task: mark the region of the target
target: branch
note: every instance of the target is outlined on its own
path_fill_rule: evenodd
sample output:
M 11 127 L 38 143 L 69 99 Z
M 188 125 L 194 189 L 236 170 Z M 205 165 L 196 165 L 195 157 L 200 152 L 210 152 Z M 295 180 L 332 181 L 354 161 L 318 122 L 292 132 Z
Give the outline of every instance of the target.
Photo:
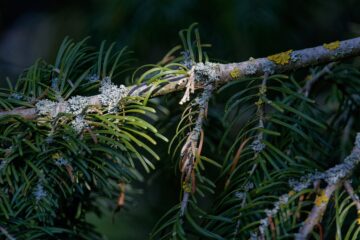
M 351 175 L 354 169 L 360 162 L 360 133 L 357 134 L 353 150 L 349 156 L 345 158 L 344 163 L 338 165 L 326 171 L 328 185 L 317 198 L 309 216 L 308 216 L 296 237 L 296 240 L 303 240 L 307 239 L 309 235 L 312 231 L 315 225 L 321 222 L 323 216 L 326 210 L 329 200 L 334 192 L 336 190 L 342 186 Z
M 311 48 L 296 51 L 290 50 L 263 58 L 253 59 L 238 63 L 221 64 L 215 63 L 205 63 L 217 74 L 218 78 L 216 82 L 216 86 L 244 77 L 252 77 L 263 76 L 265 73 L 270 74 L 280 73 L 319 64 L 338 61 L 343 59 L 360 55 L 360 37 L 347 40 L 339 41 Z M 130 96 L 145 96 L 151 89 L 153 97 L 161 95 L 165 95 L 177 91 L 183 91 L 188 83 L 187 79 L 190 74 L 173 77 L 165 84 L 150 83 L 126 87 Z M 11 115 L 20 115 L 25 118 L 30 119 L 36 118 L 37 114 L 36 108 L 23 109 L 23 108 L 13 109 L 14 110 L 0 112 L 0 116 Z M 89 97 L 90 102 L 95 105 L 100 105 L 99 95 Z M 195 83 L 195 89 L 204 87 L 207 83 L 200 80 Z M 195 65 L 195 74 L 196 76 L 197 66 L 203 64 L 199 63 Z M 62 106 L 65 103 L 57 103 Z M 57 109 L 62 109 L 60 105 Z
M 194 193 L 196 188 L 195 177 L 195 171 L 196 157 L 200 155 L 201 153 L 203 141 L 203 132 L 202 128 L 207 115 L 208 103 L 214 88 L 212 84 L 208 84 L 205 88 L 201 96 L 197 101 L 199 108 L 199 112 L 196 121 L 195 125 L 189 135 L 182 149 L 180 154 L 182 159 L 181 160 L 182 183 L 184 192 L 181 204 L 180 215 L 182 216 L 185 211 L 187 206 L 190 193 Z
M 345 181 L 344 184 L 344 186 L 349 195 L 353 201 L 357 209 L 358 215 L 360 212 L 360 201 L 359 197 L 355 192 L 350 182 L 351 181 Z
M 327 65 L 320 71 L 313 75 L 311 79 L 307 81 L 305 85 L 299 92 L 304 93 L 305 96 L 308 97 L 313 85 L 324 75 L 330 72 L 331 68 L 333 68 L 336 64 L 336 62 L 332 62 Z

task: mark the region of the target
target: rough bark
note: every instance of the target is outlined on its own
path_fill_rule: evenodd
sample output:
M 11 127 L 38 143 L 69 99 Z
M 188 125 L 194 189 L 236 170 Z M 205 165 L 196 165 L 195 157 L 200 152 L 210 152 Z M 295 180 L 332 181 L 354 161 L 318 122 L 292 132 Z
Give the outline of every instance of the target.
M 342 60 L 346 58 L 352 57 L 360 55 L 360 37 L 347 40 L 339 41 L 311 48 L 294 51 L 290 50 L 270 56 L 237 63 L 222 64 L 214 63 L 208 63 L 214 71 L 218 75 L 218 79 L 214 85 L 218 86 L 226 83 L 240 78 L 262 76 L 266 73 L 271 75 L 272 74 L 295 70 L 301 68 Z M 144 84 L 136 86 L 127 86 L 130 96 L 143 96 L 152 90 L 152 96 L 165 95 L 177 91 L 181 91 L 186 88 L 187 80 L 189 76 L 183 75 L 172 78 L 168 83 L 160 85 L 150 84 Z M 35 108 L 21 108 L 0 112 L 0 116 L 11 115 L 19 115 L 25 118 L 30 119 L 36 118 L 37 112 Z M 95 105 L 100 105 L 99 97 L 96 95 L 91 97 L 91 103 Z M 201 81 L 196 81 L 195 88 L 202 88 L 207 84 Z M 57 108 L 61 109 L 61 105 Z

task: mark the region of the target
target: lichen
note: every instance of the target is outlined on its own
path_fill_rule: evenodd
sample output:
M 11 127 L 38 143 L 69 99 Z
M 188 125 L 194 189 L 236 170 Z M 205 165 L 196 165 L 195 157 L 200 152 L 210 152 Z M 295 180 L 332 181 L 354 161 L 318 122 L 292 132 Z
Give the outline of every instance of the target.
M 106 77 L 102 80 L 100 90 L 101 94 L 99 95 L 99 99 L 102 105 L 107 107 L 109 112 L 116 112 L 118 108 L 118 105 L 119 101 L 128 95 L 128 89 L 123 85 L 117 86 L 112 83 L 110 77 Z
M 74 130 L 78 133 L 81 133 L 87 126 L 88 128 L 88 124 L 84 118 L 84 116 L 82 115 L 78 115 L 72 122 L 71 120 L 71 125 Z
M 45 197 L 47 196 L 47 192 L 45 190 L 43 185 L 41 181 L 39 181 L 36 186 L 34 190 L 33 194 L 36 200 L 36 201 L 40 201 L 41 200 Z
M 220 78 L 219 73 L 218 64 L 214 63 L 197 63 L 194 68 L 195 80 L 197 82 L 199 82 L 205 85 L 209 83 L 212 83 L 218 81 Z
M 88 106 L 89 104 L 89 97 L 78 96 L 74 96 L 67 101 L 67 104 L 65 110 L 66 113 L 70 113 L 76 115 L 83 113 Z
M 254 188 L 254 183 L 250 182 L 248 182 L 242 187 L 245 192 L 247 192 Z
M 41 100 L 36 103 L 36 108 L 38 116 L 39 115 L 48 115 L 51 117 L 55 117 L 57 114 L 56 108 L 57 104 L 56 102 L 46 99 L 42 100 Z
M 23 100 L 27 98 L 23 95 L 23 94 L 15 92 L 11 94 L 8 96 L 8 99 Z
M 230 75 L 232 79 L 236 79 L 240 77 L 241 75 L 241 73 L 239 69 L 235 67 L 231 72 L 230 70 Z
M 191 183 L 188 181 L 183 181 L 182 187 L 185 193 L 186 192 L 188 193 L 191 192 L 192 188 L 191 187 Z
M 263 67 L 264 74 L 265 73 L 269 75 L 271 75 L 275 73 L 274 66 L 275 66 L 272 62 L 268 62 L 270 63 L 266 65 Z
M 275 63 L 280 65 L 284 65 L 288 64 L 291 58 L 291 54 L 293 51 L 294 50 L 290 50 L 283 52 L 266 57 L 271 61 Z
M 56 153 L 52 155 L 52 160 L 53 158 L 54 162 L 57 166 L 62 166 L 70 164 L 68 163 L 70 162 L 59 153 Z
M 262 151 L 264 148 L 265 150 L 266 145 L 263 143 L 262 142 L 260 139 L 256 139 L 250 144 L 250 148 L 255 152 L 258 153 Z
M 329 199 L 326 195 L 326 193 L 323 189 L 319 195 L 318 194 L 315 200 L 315 205 L 319 207 L 320 206 L 323 204 L 328 202 L 329 200 Z
M 181 53 L 184 59 L 183 59 L 182 63 L 186 68 L 191 69 L 194 64 L 194 62 L 191 58 L 190 53 L 189 51 L 182 51 Z
M 245 71 L 247 75 L 251 75 L 255 74 L 257 69 L 254 63 L 250 63 L 249 65 L 248 63 L 245 69 Z
M 324 43 L 323 46 L 325 48 L 329 50 L 334 50 L 340 47 L 340 41 L 333 41 L 335 42 L 328 43 Z
M 296 52 L 292 52 L 291 55 L 291 60 L 292 62 L 296 62 L 300 60 L 301 56 L 297 53 Z
M 236 198 L 237 198 L 241 201 L 245 199 L 246 197 L 246 193 L 245 192 L 241 192 L 237 191 L 239 192 L 235 192 L 235 194 L 234 194 Z
M 93 75 L 88 75 L 86 78 L 87 81 L 91 83 L 98 81 L 100 79 L 98 75 L 96 74 L 91 74 Z

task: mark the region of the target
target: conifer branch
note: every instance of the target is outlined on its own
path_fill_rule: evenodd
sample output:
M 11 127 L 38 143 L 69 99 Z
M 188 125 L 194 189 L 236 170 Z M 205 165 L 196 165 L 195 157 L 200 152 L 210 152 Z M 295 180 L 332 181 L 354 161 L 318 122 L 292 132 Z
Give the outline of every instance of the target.
M 207 115 L 208 103 L 210 99 L 212 92 L 214 88 L 212 84 L 208 84 L 201 95 L 197 100 L 199 111 L 194 127 L 189 134 L 187 139 L 182 149 L 180 154 L 182 159 L 181 162 L 182 182 L 184 193 L 182 199 L 180 213 L 181 217 L 185 211 L 187 206 L 190 193 L 194 193 L 196 188 L 195 169 L 196 159 L 201 153 L 202 146 L 203 142 L 201 140 L 203 133 L 203 124 L 205 120 Z
M 330 178 L 327 180 L 328 184 L 327 186 L 317 198 L 313 207 L 309 215 L 305 221 L 299 232 L 296 237 L 296 240 L 303 240 L 307 239 L 309 235 L 312 231 L 315 226 L 322 221 L 323 216 L 326 210 L 329 200 L 332 196 L 335 190 L 341 187 L 351 175 L 355 167 L 359 164 L 360 160 L 360 133 L 357 133 L 355 142 L 354 147 L 350 155 L 346 159 L 345 157 L 344 163 L 337 165 L 331 169 L 327 170 L 328 175 L 335 177 L 334 179 Z
M 270 74 L 280 73 L 288 71 L 292 71 L 297 69 L 336 61 L 360 55 L 360 37 L 342 41 L 337 41 L 319 46 L 295 51 L 291 50 L 262 58 L 255 59 L 251 59 L 247 61 L 236 63 L 223 64 L 213 63 L 205 63 L 217 73 L 218 77 L 215 85 L 218 86 L 237 79 L 245 77 L 257 77 L 262 76 L 266 73 Z M 126 88 L 130 96 L 146 96 L 150 90 L 153 97 L 167 94 L 178 91 L 182 91 L 186 89 L 187 79 L 191 74 L 170 77 L 167 83 L 153 83 L 130 86 Z M 32 119 L 37 117 L 37 108 L 18 108 L 8 111 L 4 111 L 0 112 L 0 116 L 11 115 L 19 115 L 27 119 Z M 89 97 L 89 102 L 94 105 L 101 105 L 99 95 Z M 206 87 L 206 81 L 195 81 L 195 89 Z M 63 107 L 64 103 L 58 103 L 60 106 L 55 107 L 60 111 Z M 195 66 L 203 63 L 197 63 Z

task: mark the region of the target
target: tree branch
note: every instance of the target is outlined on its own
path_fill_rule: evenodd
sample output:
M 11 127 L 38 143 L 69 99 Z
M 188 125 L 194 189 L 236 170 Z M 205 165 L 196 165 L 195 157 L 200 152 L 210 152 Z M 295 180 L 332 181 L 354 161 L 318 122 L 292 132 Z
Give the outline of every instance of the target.
M 303 240 L 307 239 L 309 235 L 312 231 L 315 225 L 321 222 L 324 214 L 326 210 L 329 200 L 336 189 L 340 188 L 344 183 L 351 175 L 355 167 L 359 164 L 360 160 L 360 133 L 357 133 L 355 142 L 354 147 L 350 155 L 346 159 L 345 157 L 344 163 L 337 165 L 326 172 L 329 176 L 336 178 L 329 178 L 327 187 L 323 190 L 321 195 L 315 200 L 315 204 L 312 209 L 311 212 L 305 221 L 299 232 L 296 236 L 296 240 Z
M 218 79 L 215 85 L 218 86 L 243 77 L 250 77 L 263 76 L 265 73 L 270 74 L 280 73 L 310 66 L 315 65 L 342 60 L 343 59 L 360 55 L 360 37 L 347 40 L 339 41 L 311 48 L 295 51 L 291 50 L 263 58 L 253 59 L 238 63 L 221 64 L 213 63 L 207 63 L 213 70 L 218 75 Z M 186 87 L 189 74 L 172 77 L 167 84 L 160 84 L 152 83 L 126 87 L 130 96 L 144 96 L 152 89 L 152 96 L 165 95 L 177 91 L 183 91 Z M 25 118 L 30 119 L 36 118 L 37 114 L 36 108 L 19 108 L 8 111 L 0 112 L 0 116 L 11 115 L 19 115 Z M 88 97 L 90 102 L 95 105 L 100 105 L 100 101 L 98 95 Z M 203 88 L 207 82 L 199 81 L 195 81 L 195 88 Z M 203 63 L 195 64 L 195 75 L 196 73 L 196 66 Z M 60 105 L 57 109 L 61 109 Z M 62 103 L 57 103 L 61 105 Z
M 203 125 L 207 115 L 208 104 L 214 87 L 212 84 L 208 84 L 205 88 L 202 94 L 197 102 L 199 108 L 199 112 L 196 120 L 195 125 L 192 130 L 189 134 L 187 139 L 180 153 L 181 157 L 182 186 L 184 191 L 181 204 L 180 215 L 182 216 L 185 211 L 187 206 L 190 193 L 194 193 L 196 189 L 195 171 L 196 157 L 200 156 L 202 148 L 203 141 L 200 139 L 203 139 Z

